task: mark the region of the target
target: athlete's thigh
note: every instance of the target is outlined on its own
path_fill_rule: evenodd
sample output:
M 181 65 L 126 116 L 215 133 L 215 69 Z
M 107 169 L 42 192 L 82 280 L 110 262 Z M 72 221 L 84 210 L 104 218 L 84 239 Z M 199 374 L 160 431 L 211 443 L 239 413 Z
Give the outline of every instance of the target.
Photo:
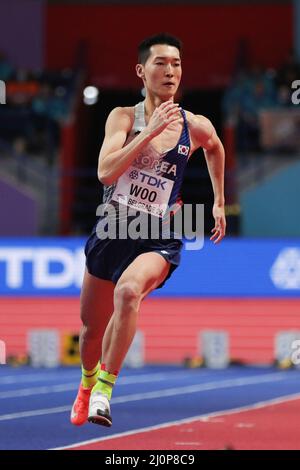
M 101 329 L 105 328 L 113 312 L 113 299 L 115 284 L 111 281 L 100 279 L 88 273 L 86 268 L 84 276 L 80 299 L 81 317 L 83 324 L 92 328 Z
M 164 281 L 169 272 L 170 267 L 170 263 L 164 259 L 161 255 L 155 252 L 148 252 L 140 255 L 130 264 L 119 279 L 116 287 L 124 283 L 133 283 L 138 287 L 139 293 L 143 298 Z

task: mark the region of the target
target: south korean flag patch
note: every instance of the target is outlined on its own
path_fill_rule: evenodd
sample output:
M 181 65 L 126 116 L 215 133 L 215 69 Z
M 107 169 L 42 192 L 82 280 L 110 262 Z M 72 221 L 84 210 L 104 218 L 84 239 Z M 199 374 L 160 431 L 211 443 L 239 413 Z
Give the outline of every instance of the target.
M 178 154 L 185 155 L 183 156 L 188 156 L 190 148 L 188 147 L 190 146 L 179 145 L 178 148 Z

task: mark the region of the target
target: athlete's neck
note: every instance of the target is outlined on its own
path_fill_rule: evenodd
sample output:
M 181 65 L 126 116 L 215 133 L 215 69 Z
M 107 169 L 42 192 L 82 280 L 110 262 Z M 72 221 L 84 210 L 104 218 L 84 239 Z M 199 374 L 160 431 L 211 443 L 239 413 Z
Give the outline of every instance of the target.
M 157 96 L 153 96 L 147 95 L 145 99 L 145 117 L 148 122 L 153 113 L 155 109 L 161 105 L 164 102 L 171 99 L 173 101 L 174 101 L 174 97 L 171 97 L 166 99 L 162 99 L 162 98 Z

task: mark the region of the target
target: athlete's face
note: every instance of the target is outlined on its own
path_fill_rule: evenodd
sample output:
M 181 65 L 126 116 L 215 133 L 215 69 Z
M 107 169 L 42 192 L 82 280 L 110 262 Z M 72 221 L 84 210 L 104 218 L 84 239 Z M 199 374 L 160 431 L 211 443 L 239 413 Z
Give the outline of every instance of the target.
M 176 47 L 168 45 L 155 45 L 150 47 L 150 55 L 144 65 L 139 64 L 137 67 L 138 76 L 142 78 L 145 86 L 149 92 L 159 96 L 164 99 L 169 99 L 174 96 L 180 83 L 182 72 L 180 54 L 179 50 Z

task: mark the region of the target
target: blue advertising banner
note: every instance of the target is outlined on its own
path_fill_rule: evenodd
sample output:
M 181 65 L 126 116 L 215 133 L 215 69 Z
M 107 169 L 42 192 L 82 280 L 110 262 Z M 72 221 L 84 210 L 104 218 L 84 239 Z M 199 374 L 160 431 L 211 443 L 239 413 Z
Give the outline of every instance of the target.
M 0 238 L 0 295 L 32 296 L 39 295 L 79 295 L 83 277 L 85 261 L 84 250 L 84 239 L 80 238 Z
M 221 297 L 300 297 L 300 240 L 256 239 L 240 239 L 226 238 L 218 246 L 206 239 L 201 250 L 183 249 L 181 264 L 162 289 L 157 290 L 150 295 L 159 297 L 180 296 Z M 12 239 L 1 238 L 0 243 L 0 296 L 52 296 L 79 295 L 85 265 L 84 248 L 85 238 L 24 238 Z

